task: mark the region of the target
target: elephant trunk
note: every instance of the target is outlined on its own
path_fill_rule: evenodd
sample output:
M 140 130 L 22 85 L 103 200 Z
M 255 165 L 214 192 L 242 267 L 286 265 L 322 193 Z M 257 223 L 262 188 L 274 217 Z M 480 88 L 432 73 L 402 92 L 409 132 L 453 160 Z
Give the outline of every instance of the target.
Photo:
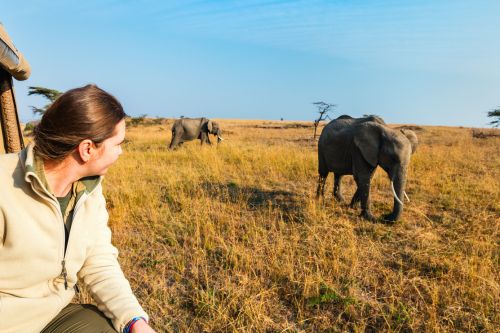
M 219 143 L 224 140 L 221 135 L 222 135 L 221 130 L 219 129 L 217 129 L 216 133 L 217 139 L 217 143 Z

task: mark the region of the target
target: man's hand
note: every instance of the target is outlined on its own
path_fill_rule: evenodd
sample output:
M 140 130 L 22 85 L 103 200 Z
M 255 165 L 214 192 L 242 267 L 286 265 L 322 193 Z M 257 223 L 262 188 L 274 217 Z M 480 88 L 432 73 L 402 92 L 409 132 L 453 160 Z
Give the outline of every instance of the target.
M 134 324 L 132 328 L 131 333 L 156 333 L 148 324 L 146 321 L 141 319 L 142 320 L 139 320 L 135 323 Z

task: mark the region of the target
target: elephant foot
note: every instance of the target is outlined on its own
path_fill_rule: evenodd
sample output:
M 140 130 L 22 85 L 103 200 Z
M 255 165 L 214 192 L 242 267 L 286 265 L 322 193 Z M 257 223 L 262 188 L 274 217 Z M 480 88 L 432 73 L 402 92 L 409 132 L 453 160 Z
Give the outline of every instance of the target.
M 386 223 L 393 223 L 397 221 L 398 217 L 391 213 L 392 214 L 386 214 L 382 216 L 382 221 Z
M 364 211 L 361 213 L 361 217 L 369 221 L 374 222 L 376 221 L 376 218 L 368 211 Z

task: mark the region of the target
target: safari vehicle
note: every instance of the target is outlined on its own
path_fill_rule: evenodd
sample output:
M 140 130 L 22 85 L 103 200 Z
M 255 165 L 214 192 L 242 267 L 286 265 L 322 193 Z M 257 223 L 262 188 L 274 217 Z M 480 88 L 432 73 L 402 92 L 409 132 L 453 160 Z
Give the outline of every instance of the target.
M 31 70 L 28 63 L 22 54 L 18 51 L 1 23 L 0 24 L 0 126 L 0 153 L 10 153 L 17 152 L 24 148 L 24 144 L 21 127 L 19 120 L 14 91 L 13 86 L 13 78 L 20 80 L 25 80 L 30 76 Z

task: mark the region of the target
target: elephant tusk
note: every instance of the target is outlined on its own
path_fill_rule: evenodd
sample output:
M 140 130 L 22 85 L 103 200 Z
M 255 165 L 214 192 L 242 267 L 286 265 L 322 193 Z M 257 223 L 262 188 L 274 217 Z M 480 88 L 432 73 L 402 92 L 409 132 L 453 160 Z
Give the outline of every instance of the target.
M 391 179 L 391 187 L 394 197 L 398 203 L 402 205 L 403 206 L 404 204 L 398 197 L 396 193 L 393 185 L 393 181 Z
M 410 202 L 410 200 L 406 192 L 404 190 L 404 194 L 408 202 Z
M 219 136 L 218 136 L 216 137 L 221 141 L 225 140 L 221 137 Z

